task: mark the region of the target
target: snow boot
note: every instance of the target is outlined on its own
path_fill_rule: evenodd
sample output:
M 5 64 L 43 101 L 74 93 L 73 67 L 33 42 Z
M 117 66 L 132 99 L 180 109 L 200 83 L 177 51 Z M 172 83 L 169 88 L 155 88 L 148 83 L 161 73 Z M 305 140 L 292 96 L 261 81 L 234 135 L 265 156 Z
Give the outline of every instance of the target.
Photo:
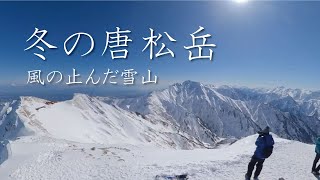
M 254 177 L 253 180 L 259 180 L 259 178 L 258 177 Z
M 314 176 L 319 176 L 320 174 L 318 171 L 312 171 L 312 174 L 316 175 Z
M 250 180 L 251 176 L 250 178 L 246 173 L 245 175 L 245 180 Z

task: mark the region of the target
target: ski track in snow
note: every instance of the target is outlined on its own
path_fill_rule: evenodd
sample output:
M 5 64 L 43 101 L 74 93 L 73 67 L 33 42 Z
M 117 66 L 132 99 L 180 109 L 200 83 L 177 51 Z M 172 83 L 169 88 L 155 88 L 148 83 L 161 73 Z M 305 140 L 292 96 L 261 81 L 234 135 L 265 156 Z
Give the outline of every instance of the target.
M 237 179 L 242 180 L 246 171 L 247 165 L 254 150 L 254 141 L 256 137 L 252 136 L 239 141 L 228 147 L 217 149 L 174 150 L 170 149 L 156 149 L 153 147 L 141 147 L 129 145 L 119 145 L 115 146 L 109 145 L 76 143 L 62 140 L 58 140 L 45 137 L 36 137 L 28 136 L 11 142 L 12 156 L 0 166 L 0 180 L 10 179 L 25 180 L 58 180 L 60 179 L 69 180 L 147 180 L 154 179 L 156 175 L 163 174 L 179 174 L 188 173 L 191 180 L 226 180 Z M 310 172 L 311 167 L 314 156 L 313 146 L 293 141 L 278 139 L 274 153 L 270 158 L 265 161 L 264 167 L 260 179 L 263 180 L 277 180 L 282 177 L 286 180 L 310 180 L 317 179 Z

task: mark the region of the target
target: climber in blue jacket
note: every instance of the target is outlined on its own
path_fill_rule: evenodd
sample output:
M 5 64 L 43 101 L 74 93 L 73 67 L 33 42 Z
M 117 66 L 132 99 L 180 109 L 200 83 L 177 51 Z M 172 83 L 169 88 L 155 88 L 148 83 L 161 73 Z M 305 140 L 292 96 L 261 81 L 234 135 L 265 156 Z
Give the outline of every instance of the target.
M 315 148 L 316 156 L 314 160 L 312 168 L 312 172 L 313 174 L 318 176 L 320 175 L 319 170 L 320 170 L 320 166 L 319 164 L 317 168 L 316 166 L 320 158 L 320 137 L 318 137 L 316 141 L 316 146 Z
M 263 130 L 258 132 L 259 135 L 255 143 L 256 147 L 257 146 L 253 156 L 252 156 L 251 160 L 248 165 L 248 169 L 246 174 L 245 176 L 246 180 L 248 180 L 251 178 L 253 170 L 254 170 L 254 166 L 256 166 L 256 170 L 254 174 L 254 180 L 258 180 L 258 176 L 259 176 L 262 170 L 263 164 L 266 158 L 267 158 L 272 154 L 273 150 L 274 141 L 272 135 L 268 132 L 270 132 L 270 128 L 268 126 Z

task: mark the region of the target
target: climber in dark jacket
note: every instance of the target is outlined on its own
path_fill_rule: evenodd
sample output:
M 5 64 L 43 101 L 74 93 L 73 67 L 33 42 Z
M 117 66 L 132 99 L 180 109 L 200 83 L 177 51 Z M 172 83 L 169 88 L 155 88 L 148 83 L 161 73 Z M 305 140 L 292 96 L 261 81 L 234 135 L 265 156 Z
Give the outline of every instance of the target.
M 264 130 L 258 132 L 259 136 L 256 141 L 255 144 L 257 146 L 253 156 L 252 156 L 251 160 L 248 165 L 248 169 L 246 175 L 245 174 L 246 180 L 248 180 L 251 178 L 254 167 L 256 164 L 256 170 L 254 174 L 254 180 L 257 180 L 259 176 L 263 166 L 263 164 L 266 158 L 268 158 L 272 153 L 274 142 L 272 135 L 269 134 L 270 130 L 271 129 L 267 126 Z
M 320 166 L 319 164 L 317 168 L 316 166 L 320 158 L 320 137 L 318 137 L 316 141 L 316 146 L 315 148 L 316 156 L 314 160 L 312 168 L 312 172 L 313 174 L 318 176 L 320 175 L 319 170 L 320 170 Z

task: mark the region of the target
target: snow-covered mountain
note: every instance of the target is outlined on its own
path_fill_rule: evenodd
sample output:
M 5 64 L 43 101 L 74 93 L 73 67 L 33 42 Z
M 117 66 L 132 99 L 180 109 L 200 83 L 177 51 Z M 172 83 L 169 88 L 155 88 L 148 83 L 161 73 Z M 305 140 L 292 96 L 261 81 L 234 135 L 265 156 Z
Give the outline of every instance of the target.
M 260 128 L 269 125 L 274 134 L 276 143 L 273 155 L 266 162 L 261 177 L 265 179 L 277 179 L 281 178 L 293 180 L 308 179 L 315 178 L 309 173 L 314 154 L 314 146 L 300 142 L 311 143 L 320 132 L 319 116 L 320 108 L 320 93 L 295 89 L 287 89 L 282 87 L 273 89 L 255 89 L 224 86 L 205 85 L 198 82 L 186 81 L 182 83 L 177 83 L 164 90 L 156 91 L 140 97 L 123 99 L 107 97 L 93 97 L 83 94 L 75 94 L 71 100 L 56 102 L 34 97 L 23 97 L 19 100 L 0 100 L 0 180 L 12 179 L 16 180 L 25 179 L 98 179 L 151 179 L 160 174 L 175 174 L 188 173 L 191 179 L 210 179 L 214 177 L 219 180 L 240 179 L 244 176 L 248 162 L 255 148 L 256 131 Z M 283 138 L 301 141 L 301 142 L 282 139 Z
M 265 89 L 235 88 L 237 87 L 205 85 L 198 82 L 188 81 L 181 83 L 177 83 L 164 90 L 156 91 L 144 96 L 136 98 L 126 99 L 98 98 L 110 104 L 115 104 L 126 110 L 141 113 L 139 114 L 157 117 L 163 117 L 176 124 L 183 130 L 187 132 L 194 132 L 193 128 L 200 127 L 204 127 L 210 132 L 224 138 L 231 137 L 241 138 L 253 134 L 261 128 L 266 126 L 270 126 L 273 132 L 284 138 L 296 140 L 309 143 L 313 142 L 320 133 L 320 123 L 319 118 L 320 106 L 320 93 L 296 89 L 287 89 L 282 87 L 269 90 Z
M 156 144 L 157 146 L 187 149 L 198 147 L 212 148 L 223 139 L 239 138 L 254 134 L 261 128 L 269 125 L 273 132 L 283 138 L 312 143 L 320 131 L 319 113 L 320 109 L 320 93 L 296 89 L 287 89 L 283 87 L 272 89 L 255 89 L 224 86 L 205 85 L 198 82 L 186 81 L 182 83 L 177 83 L 161 91 L 156 91 L 140 97 L 121 99 L 106 97 L 92 97 L 82 94 L 77 94 L 69 101 L 54 102 L 33 97 L 21 97 L 21 100 L 14 100 L 0 103 L 0 139 L 7 139 L 15 137 L 20 133 L 25 134 L 32 133 L 51 136 L 56 138 L 79 142 L 111 144 L 120 142 L 132 144 Z
M 21 100 L 3 104 L 1 113 L 2 119 L 0 127 L 0 132 L 6 137 L 12 136 L 13 133 L 30 134 L 45 136 L 72 141 L 86 143 L 117 144 L 120 142 L 124 144 L 135 144 L 133 145 L 145 144 L 162 147 L 182 149 L 201 148 L 205 147 L 208 148 L 213 147 L 218 139 L 214 134 L 205 134 L 207 130 L 203 126 L 196 130 L 198 134 L 202 133 L 200 138 L 189 133 L 179 129 L 179 127 L 162 117 L 155 117 L 147 115 L 143 115 L 136 112 L 127 111 L 116 106 L 107 104 L 94 97 L 82 94 L 76 94 L 71 100 L 59 102 L 54 102 L 33 97 L 21 97 Z

